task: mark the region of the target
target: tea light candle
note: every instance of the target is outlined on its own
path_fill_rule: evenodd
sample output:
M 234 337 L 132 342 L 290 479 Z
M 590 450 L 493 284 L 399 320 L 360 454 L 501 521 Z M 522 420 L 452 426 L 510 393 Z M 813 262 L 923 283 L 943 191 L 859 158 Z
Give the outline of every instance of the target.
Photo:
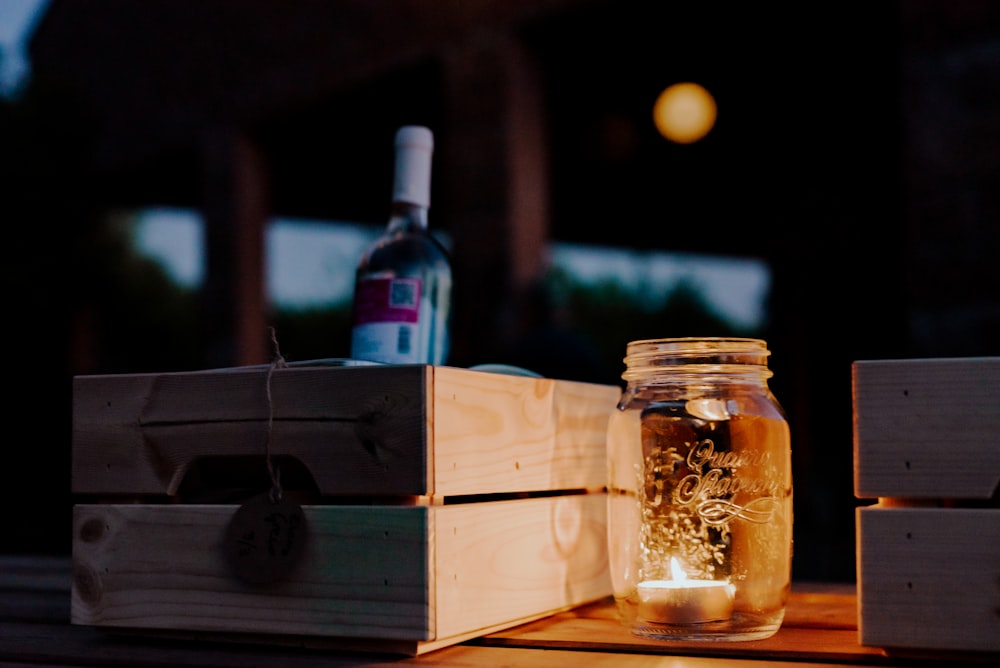
M 670 580 L 651 580 L 640 582 L 638 586 L 639 601 L 638 612 L 639 617 L 650 622 L 670 624 L 689 624 L 729 620 L 733 611 L 734 588 L 730 583 L 722 581 L 688 579 L 672 557 L 672 568 L 675 578 Z

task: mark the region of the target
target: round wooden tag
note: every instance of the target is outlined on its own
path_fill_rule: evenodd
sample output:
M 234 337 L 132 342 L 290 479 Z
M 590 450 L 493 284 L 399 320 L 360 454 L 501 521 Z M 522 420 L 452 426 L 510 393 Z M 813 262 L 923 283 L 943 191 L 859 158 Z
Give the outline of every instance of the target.
M 307 533 L 305 516 L 300 506 L 286 497 L 274 502 L 268 493 L 263 493 L 249 499 L 235 512 L 228 525 L 224 545 L 225 557 L 237 576 L 246 581 L 257 584 L 264 584 L 286 579 L 302 555 Z

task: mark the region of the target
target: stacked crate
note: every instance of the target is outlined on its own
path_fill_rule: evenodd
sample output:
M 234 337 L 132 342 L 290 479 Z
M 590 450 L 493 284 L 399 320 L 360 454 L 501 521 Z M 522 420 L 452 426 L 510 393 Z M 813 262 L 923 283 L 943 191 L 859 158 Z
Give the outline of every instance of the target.
M 74 508 L 72 622 L 109 629 L 367 649 L 415 655 L 611 595 L 606 553 L 605 429 L 620 393 L 618 387 L 424 365 L 249 367 L 201 372 L 86 376 L 74 378 L 72 487 L 78 502 Z M 270 539 L 253 527 L 274 526 Z M 254 560 L 270 550 L 272 559 Z
M 857 561 L 860 643 L 869 646 L 926 650 L 1000 651 L 1000 506 L 997 495 L 1000 478 L 1000 358 L 949 358 L 935 359 L 856 361 L 853 366 L 855 496 L 874 503 L 857 508 Z

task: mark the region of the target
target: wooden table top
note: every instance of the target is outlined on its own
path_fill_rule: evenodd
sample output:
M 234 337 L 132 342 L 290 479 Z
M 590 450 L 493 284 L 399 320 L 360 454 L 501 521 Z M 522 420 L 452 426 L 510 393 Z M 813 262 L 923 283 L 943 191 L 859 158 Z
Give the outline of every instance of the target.
M 478 666 L 602 666 L 656 668 L 714 668 L 733 665 L 753 668 L 778 661 L 786 668 L 813 666 L 923 666 L 942 662 L 946 665 L 995 665 L 1000 659 L 997 655 L 901 653 L 858 645 L 856 595 L 854 584 L 795 583 L 782 628 L 770 639 L 738 642 L 706 642 L 652 641 L 633 637 L 618 621 L 612 600 L 608 599 L 416 657 L 409 657 L 198 639 L 171 639 L 109 633 L 100 629 L 70 624 L 71 563 L 69 557 L 0 556 L 0 665 L 169 667 L 230 666 L 241 668 L 292 666 L 367 666 L 424 665 L 461 667 Z

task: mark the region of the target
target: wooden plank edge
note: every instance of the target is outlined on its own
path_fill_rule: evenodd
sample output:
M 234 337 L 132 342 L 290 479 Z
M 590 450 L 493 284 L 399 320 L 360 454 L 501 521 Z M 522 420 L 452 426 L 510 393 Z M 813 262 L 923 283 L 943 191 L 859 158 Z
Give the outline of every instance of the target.
M 284 634 L 265 634 L 258 632 L 237 632 L 191 631 L 179 629 L 145 629 L 105 625 L 94 626 L 71 621 L 71 625 L 88 627 L 109 636 L 161 640 L 172 640 L 195 643 L 212 642 L 240 645 L 294 648 L 327 651 L 354 652 L 415 657 L 444 648 L 541 620 L 593 602 L 586 601 L 578 604 L 570 605 L 443 638 L 425 641 L 379 638 L 315 636 Z
M 426 507 L 489 502 L 606 493 L 606 486 L 529 491 L 458 495 L 323 495 L 295 490 L 287 491 L 300 505 L 331 506 L 411 507 L 418 506 Z M 245 492 L 216 500 L 206 501 L 201 499 L 190 501 L 166 494 L 107 494 L 73 493 L 74 505 L 238 505 L 266 490 L 260 489 L 252 492 Z

